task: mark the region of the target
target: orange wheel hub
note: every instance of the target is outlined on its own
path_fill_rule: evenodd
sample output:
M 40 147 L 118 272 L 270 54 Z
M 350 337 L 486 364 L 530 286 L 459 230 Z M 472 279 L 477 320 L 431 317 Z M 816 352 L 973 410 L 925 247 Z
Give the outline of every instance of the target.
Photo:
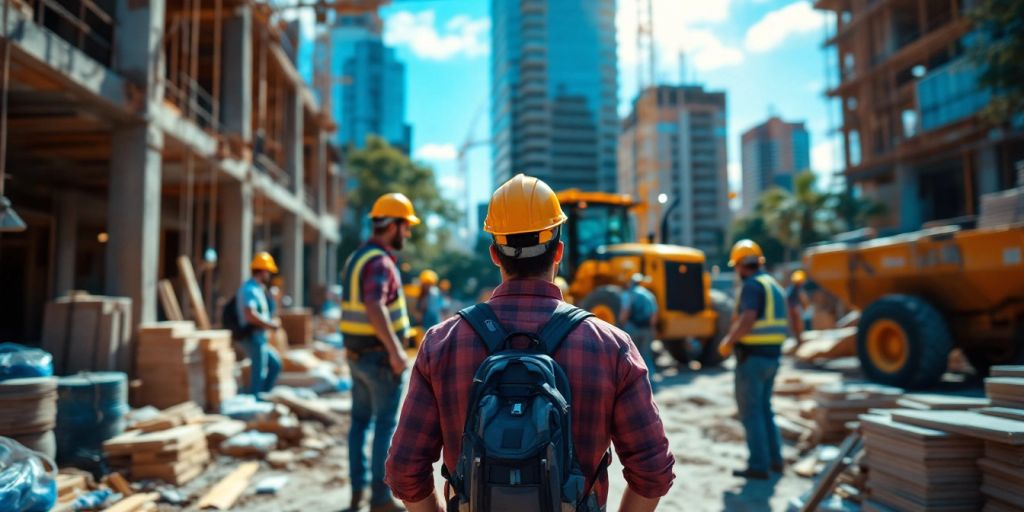
M 888 319 L 881 319 L 872 323 L 867 334 L 867 349 L 870 360 L 878 370 L 888 373 L 897 373 L 905 366 L 909 358 L 910 347 L 908 335 L 898 322 Z

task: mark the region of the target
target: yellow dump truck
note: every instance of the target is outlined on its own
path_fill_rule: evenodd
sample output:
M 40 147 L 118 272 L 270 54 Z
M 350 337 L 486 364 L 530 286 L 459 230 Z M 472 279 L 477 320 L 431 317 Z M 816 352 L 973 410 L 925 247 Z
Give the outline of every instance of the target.
M 945 371 L 950 350 L 958 346 L 982 374 L 993 364 L 1024 364 L 1024 224 L 1006 227 L 968 230 L 955 227 L 942 227 L 854 244 L 830 244 L 812 248 L 805 252 L 804 263 L 813 281 L 863 313 L 858 327 L 857 348 L 864 372 L 869 378 L 882 383 L 912 388 L 926 387 L 937 382 Z
M 643 273 L 648 279 L 644 285 L 655 295 L 659 308 L 657 336 L 671 355 L 680 362 L 698 361 L 703 366 L 714 366 L 721 362 L 716 343 L 728 332 L 733 308 L 732 301 L 724 293 L 713 289 L 704 252 L 693 248 L 661 244 L 637 243 L 634 232 L 632 210 L 640 205 L 628 195 L 569 190 L 558 193 L 558 198 L 569 219 L 562 231 L 566 254 L 560 271 L 569 285 L 569 293 L 576 304 L 615 325 L 619 315 L 622 291 L 635 273 Z

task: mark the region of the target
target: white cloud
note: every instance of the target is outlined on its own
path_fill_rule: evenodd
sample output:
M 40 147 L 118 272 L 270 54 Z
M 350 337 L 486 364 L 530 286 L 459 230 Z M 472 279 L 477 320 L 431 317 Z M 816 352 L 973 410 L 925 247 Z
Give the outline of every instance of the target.
M 415 153 L 416 158 L 435 162 L 450 161 L 457 159 L 457 150 L 454 144 L 438 144 L 431 143 L 421 146 Z
M 460 56 L 472 58 L 486 55 L 489 50 L 489 39 L 490 21 L 486 18 L 473 18 L 463 15 L 456 16 L 449 20 L 440 31 L 436 25 L 436 14 L 432 9 L 420 12 L 400 11 L 386 19 L 385 41 L 390 45 L 406 45 L 418 57 L 430 60 L 446 60 Z
M 723 43 L 713 31 L 703 27 L 709 24 L 724 22 L 728 19 L 732 0 L 708 0 L 701 2 L 682 0 L 653 0 L 654 17 L 653 30 L 656 50 L 658 74 L 662 77 L 666 74 L 673 77 L 679 76 L 680 55 L 685 53 L 687 66 L 703 71 L 739 64 L 743 59 L 743 51 Z M 645 0 L 620 0 L 616 20 L 618 36 L 620 67 L 628 73 L 636 67 L 638 61 L 637 48 L 637 9 L 636 2 Z
M 811 167 L 819 176 L 824 177 L 831 176 L 835 171 L 839 170 L 841 158 L 837 153 L 837 148 L 832 139 L 816 143 L 811 150 Z
M 820 33 L 827 20 L 825 13 L 813 9 L 811 2 L 802 0 L 768 13 L 748 30 L 745 40 L 745 46 L 748 51 L 758 53 L 768 52 L 778 47 L 791 37 L 809 33 Z

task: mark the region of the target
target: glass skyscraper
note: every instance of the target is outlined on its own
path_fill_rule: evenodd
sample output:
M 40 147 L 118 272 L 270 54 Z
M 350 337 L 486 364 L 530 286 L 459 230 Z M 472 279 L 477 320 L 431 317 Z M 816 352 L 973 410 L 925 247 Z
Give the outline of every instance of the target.
M 501 184 L 519 171 L 540 178 L 557 190 L 575 187 L 595 191 L 616 191 L 616 153 L 618 132 L 617 99 L 618 86 L 615 23 L 615 0 L 492 0 L 492 103 L 492 141 L 495 184 Z
M 405 122 L 405 66 L 396 58 L 394 50 L 383 43 L 381 20 L 375 12 L 357 15 L 340 15 L 331 30 L 330 80 L 331 111 L 338 124 L 337 143 L 362 148 L 368 135 L 378 135 L 394 146 L 408 153 L 411 147 L 411 127 Z

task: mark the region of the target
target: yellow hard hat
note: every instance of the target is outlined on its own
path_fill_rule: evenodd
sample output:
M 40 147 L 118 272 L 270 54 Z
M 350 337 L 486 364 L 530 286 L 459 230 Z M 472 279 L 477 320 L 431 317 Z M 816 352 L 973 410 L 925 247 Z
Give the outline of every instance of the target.
M 799 269 L 793 272 L 790 279 L 792 283 L 797 285 L 802 284 L 807 281 L 807 276 L 805 270 Z
M 507 235 L 538 233 L 537 244 L 546 244 L 554 238 L 556 228 L 566 222 L 568 218 L 562 210 L 556 195 L 548 185 L 539 179 L 522 174 L 518 174 L 498 188 L 492 196 L 484 224 L 484 231 L 494 236 L 495 242 L 499 245 L 507 245 Z
M 442 279 L 439 284 L 439 287 L 442 291 L 447 292 L 451 289 L 451 284 L 450 280 L 446 279 Z
M 432 270 L 426 269 L 421 272 L 419 277 L 421 284 L 427 284 L 434 285 L 438 283 L 439 277 L 437 273 Z
M 744 239 L 735 243 L 731 251 L 728 266 L 733 267 L 741 263 L 745 260 L 752 257 L 756 257 L 759 264 L 765 264 L 765 259 L 761 247 L 754 241 L 748 239 Z
M 251 270 L 265 270 L 275 274 L 278 273 L 278 268 L 274 259 L 268 252 L 258 252 L 253 258 L 251 264 Z
M 374 219 L 381 218 L 395 218 L 407 220 L 411 225 L 418 225 L 422 221 L 416 216 L 413 205 L 409 198 L 401 193 L 389 193 L 381 196 L 374 204 L 369 216 Z

